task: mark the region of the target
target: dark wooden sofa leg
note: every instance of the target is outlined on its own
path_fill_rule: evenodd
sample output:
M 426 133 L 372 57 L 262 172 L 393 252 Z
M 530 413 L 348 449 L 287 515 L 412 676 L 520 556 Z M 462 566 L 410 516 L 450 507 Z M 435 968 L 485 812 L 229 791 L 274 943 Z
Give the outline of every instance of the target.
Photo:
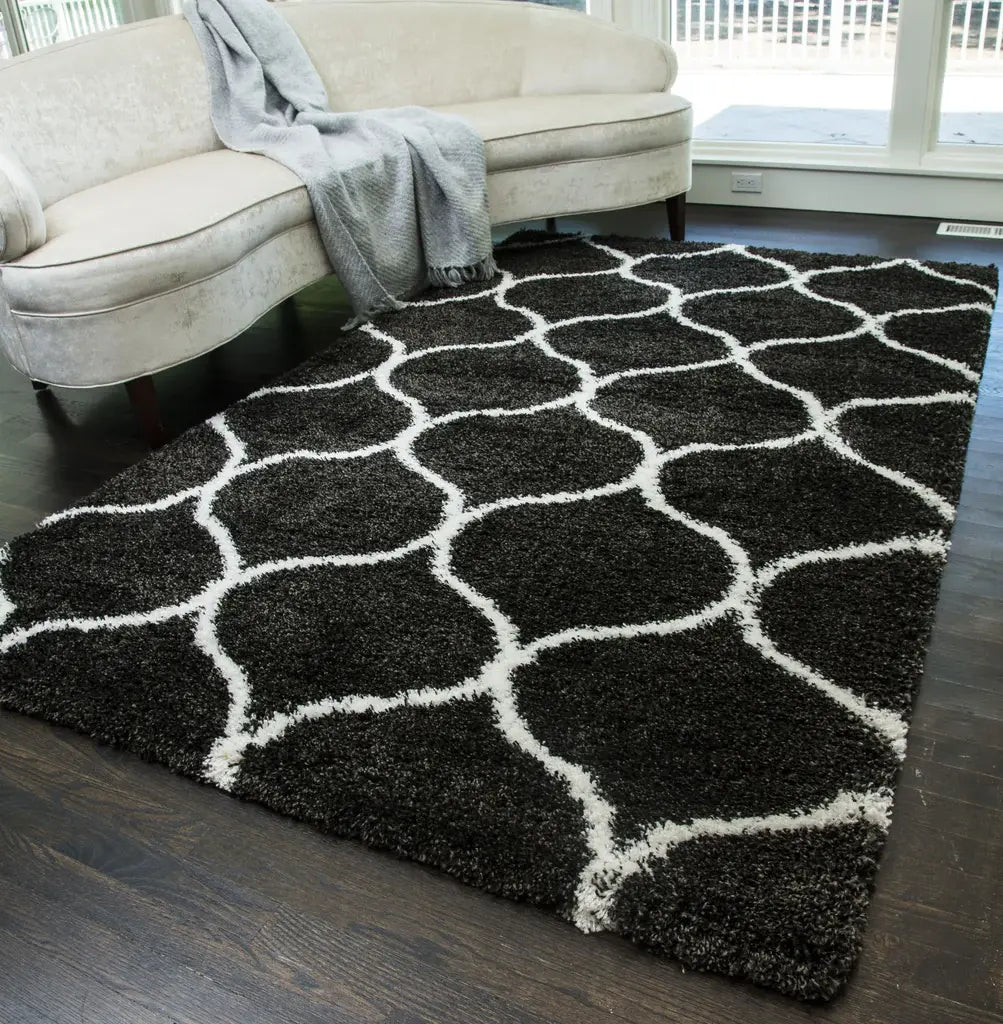
M 134 412 L 151 448 L 157 448 L 163 445 L 167 439 L 161 420 L 157 397 L 152 377 L 148 375 L 127 381 L 125 385 Z
M 49 386 L 47 383 L 33 379 L 31 382 L 32 386 L 35 391 L 43 391 L 47 390 Z
M 685 241 L 685 207 L 686 193 L 682 193 L 666 200 L 670 238 L 674 241 Z
M 547 217 L 545 223 L 545 227 L 547 232 L 552 233 L 557 233 L 557 223 L 555 217 Z

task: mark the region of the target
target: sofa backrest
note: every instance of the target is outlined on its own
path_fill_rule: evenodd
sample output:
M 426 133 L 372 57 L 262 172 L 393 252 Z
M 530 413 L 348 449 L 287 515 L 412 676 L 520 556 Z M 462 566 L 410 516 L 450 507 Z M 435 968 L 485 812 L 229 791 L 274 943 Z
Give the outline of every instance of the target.
M 597 20 L 538 5 L 507 0 L 307 0 L 278 5 L 300 37 L 324 81 L 335 111 L 413 104 L 432 106 L 531 94 L 637 92 L 667 89 L 675 75 L 674 57 L 661 43 L 631 35 Z M 160 163 L 220 148 L 209 115 L 208 89 L 202 60 L 190 28 L 180 15 L 130 25 L 41 50 L 0 65 L 0 141 L 24 163 L 45 207 L 75 192 Z
M 220 147 L 209 117 L 208 85 L 200 53 L 189 26 L 180 15 L 130 25 L 30 53 L 0 67 L 0 142 L 19 156 L 45 206 L 81 190 L 145 168 Z
M 662 91 L 675 78 L 675 59 L 664 44 L 629 33 L 597 19 L 537 4 L 507 0 L 313 0 L 284 3 L 279 7 L 298 34 L 323 79 L 333 110 L 347 110 L 410 104 L 430 106 L 448 105 L 522 95 Z

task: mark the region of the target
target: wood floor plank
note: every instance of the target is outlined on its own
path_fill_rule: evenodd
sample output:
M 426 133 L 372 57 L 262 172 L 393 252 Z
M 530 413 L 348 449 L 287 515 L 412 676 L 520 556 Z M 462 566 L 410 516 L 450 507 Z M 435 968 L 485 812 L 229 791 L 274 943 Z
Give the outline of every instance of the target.
M 954 538 L 888 843 L 860 962 L 846 992 L 830 1006 L 815 1010 L 743 983 L 683 971 L 613 936 L 587 936 L 541 911 L 490 897 L 429 869 L 350 842 L 339 841 L 51 725 L 0 712 L 0 1024 L 313 1024 L 595 1024 L 608 1021 L 626 1024 L 788 1024 L 818 1017 L 830 1024 L 993 1024 L 1000 1020 L 1003 736 L 1003 314 L 997 309 Z M 36 393 L 7 366 L 0 368 L 0 542 L 76 499 L 146 453 L 122 388 Z M 297 325 L 277 310 L 217 352 L 157 377 L 167 425 L 175 433 L 194 425 L 340 336 L 346 298 L 337 283 L 328 280 L 299 296 Z M 690 239 L 1001 264 L 1003 243 L 939 237 L 931 220 L 693 206 L 688 213 Z M 660 207 L 558 223 L 563 230 L 664 234 L 664 211 Z

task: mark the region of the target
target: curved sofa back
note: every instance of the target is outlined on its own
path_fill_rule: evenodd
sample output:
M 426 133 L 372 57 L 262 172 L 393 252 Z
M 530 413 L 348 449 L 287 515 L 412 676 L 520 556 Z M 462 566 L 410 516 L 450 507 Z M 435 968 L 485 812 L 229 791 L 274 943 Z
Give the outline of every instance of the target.
M 670 86 L 675 76 L 675 58 L 664 44 L 625 32 L 597 20 L 537 5 L 506 0 L 308 0 L 280 4 L 279 8 L 300 37 L 324 81 L 334 110 L 352 110 L 409 104 L 435 106 L 522 95 L 662 91 Z M 32 53 L 0 66 L 0 142 L 21 159 L 44 206 L 84 189 L 142 169 L 220 147 L 210 120 L 207 82 L 200 53 L 184 17 L 172 16 L 134 24 Z
M 522 95 L 663 91 L 675 78 L 675 61 L 671 50 L 658 41 L 635 35 L 593 18 L 536 4 L 506 0 L 314 0 L 280 4 L 280 9 L 297 32 L 324 81 L 333 110 L 347 110 L 413 104 L 427 106 L 448 105 Z
M 209 117 L 208 87 L 201 56 L 190 29 L 181 16 L 141 22 L 30 53 L 0 67 L 0 143 L 14 152 L 26 169 L 44 207 L 81 190 L 145 168 L 220 147 Z

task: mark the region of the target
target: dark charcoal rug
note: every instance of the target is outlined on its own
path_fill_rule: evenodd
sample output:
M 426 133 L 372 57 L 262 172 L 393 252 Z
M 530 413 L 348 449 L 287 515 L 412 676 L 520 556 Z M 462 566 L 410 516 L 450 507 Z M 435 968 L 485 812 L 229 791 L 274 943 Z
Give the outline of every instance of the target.
M 0 696 L 5 706 L 68 725 L 325 829 L 420 859 L 491 891 L 552 908 L 586 931 L 614 930 L 697 968 L 725 971 L 809 1000 L 833 996 L 857 955 L 953 519 L 997 280 L 991 268 L 619 238 L 588 240 L 522 235 L 498 252 L 503 275 L 495 284 L 432 294 L 400 313 L 343 337 L 276 386 L 262 389 L 11 543 L 0 560 Z

